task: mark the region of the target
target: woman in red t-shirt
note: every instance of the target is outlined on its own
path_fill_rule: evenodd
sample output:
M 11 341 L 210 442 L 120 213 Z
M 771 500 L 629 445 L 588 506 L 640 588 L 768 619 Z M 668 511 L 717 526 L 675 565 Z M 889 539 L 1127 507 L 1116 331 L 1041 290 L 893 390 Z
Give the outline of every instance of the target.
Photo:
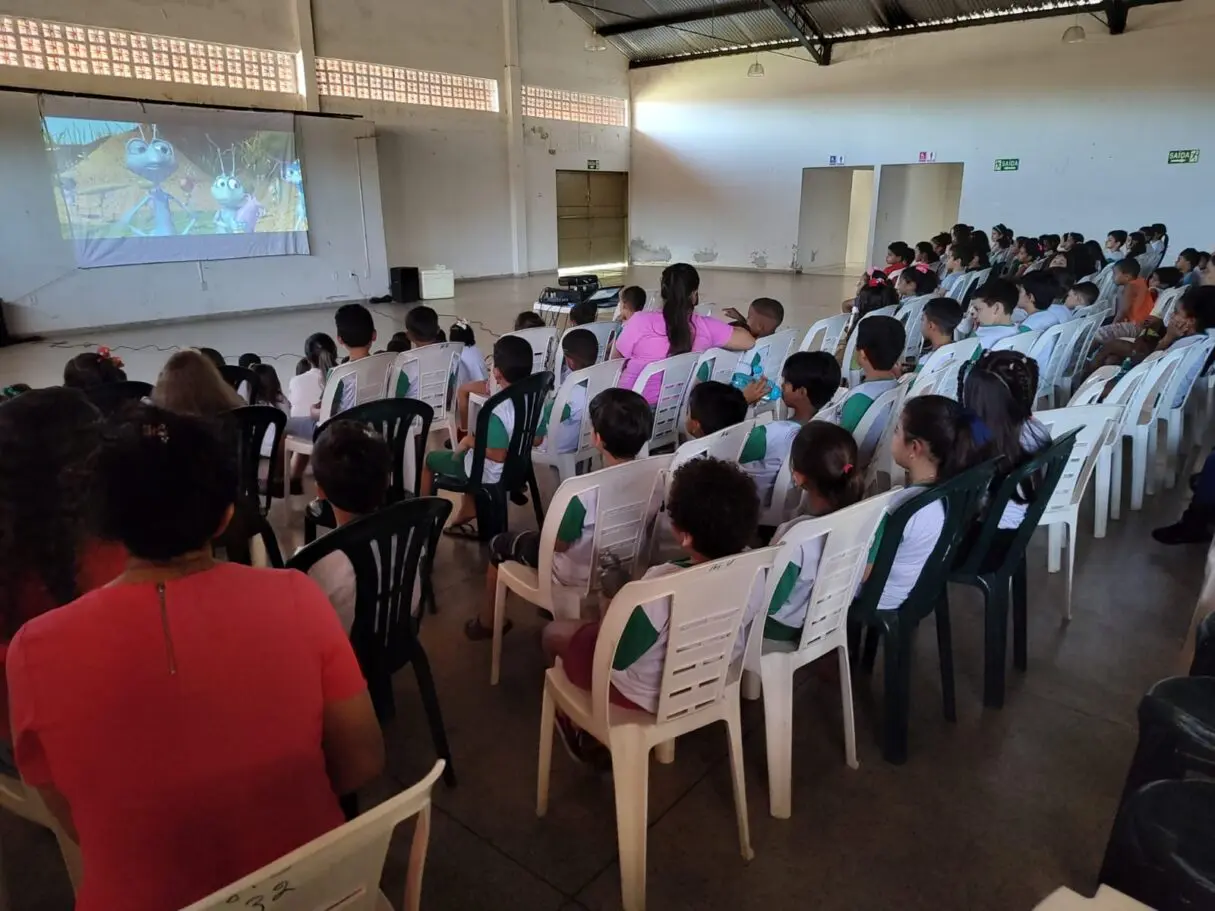
M 4 662 L 9 641 L 27 620 L 42 614 L 114 579 L 123 569 L 127 553 L 120 545 L 103 542 L 92 535 L 89 525 L 93 479 L 92 466 L 101 438 L 101 415 L 80 391 L 58 387 L 27 392 L 0 406 L 0 669 Z M 0 740 L 9 740 L 8 701 L 0 674 Z
M 335 612 L 318 586 L 303 574 L 215 563 L 209 545 L 230 520 L 237 488 L 236 467 L 217 429 L 203 420 L 144 407 L 131 414 L 99 452 L 96 477 L 99 526 L 105 536 L 121 541 L 131 554 L 121 575 L 108 585 L 28 622 L 11 642 L 7 665 L 15 754 L 21 773 L 82 848 L 84 876 L 77 898 L 77 911 L 163 911 L 188 905 L 344 822 L 336 794 L 351 793 L 381 773 L 384 745 L 361 671 Z

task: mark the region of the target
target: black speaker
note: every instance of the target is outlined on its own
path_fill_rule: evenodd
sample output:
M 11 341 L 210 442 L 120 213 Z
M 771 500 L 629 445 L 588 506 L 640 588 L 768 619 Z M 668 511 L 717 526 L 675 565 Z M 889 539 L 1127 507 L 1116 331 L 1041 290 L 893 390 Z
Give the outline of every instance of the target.
M 420 280 L 420 270 L 416 267 L 392 267 L 390 271 L 390 289 L 393 300 L 398 303 L 414 303 L 419 301 L 421 297 Z

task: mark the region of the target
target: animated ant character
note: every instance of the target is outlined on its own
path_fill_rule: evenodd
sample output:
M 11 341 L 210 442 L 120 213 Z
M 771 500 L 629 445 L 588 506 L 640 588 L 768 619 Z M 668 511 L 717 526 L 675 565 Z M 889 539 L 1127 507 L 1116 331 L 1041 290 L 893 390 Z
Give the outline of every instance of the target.
M 242 181 L 236 174 L 236 150 L 234 145 L 230 150 L 232 158 L 232 171 L 228 172 L 223 159 L 223 152 L 216 146 L 220 171 L 211 185 L 211 194 L 220 207 L 216 212 L 214 219 L 217 234 L 251 233 L 255 230 L 258 219 L 266 214 L 265 210 L 252 194 L 247 192 Z
M 180 234 L 187 235 L 197 221 L 195 213 L 162 188 L 161 184 L 175 173 L 178 167 L 175 150 L 172 144 L 158 135 L 158 127 L 152 124 L 152 136 L 149 141 L 140 123 L 140 137 L 131 139 L 126 143 L 124 165 L 132 173 L 149 181 L 152 185 L 145 197 L 122 217 L 121 224 L 138 236 L 173 236 L 177 234 L 173 221 L 171 203 L 177 203 L 190 220 Z M 153 224 L 150 231 L 141 231 L 130 224 L 134 218 L 145 206 L 150 204 Z
M 306 224 L 306 206 L 302 182 L 302 171 L 299 159 L 288 162 L 282 162 L 280 166 L 282 179 L 296 188 L 296 217 L 294 230 L 299 232 Z

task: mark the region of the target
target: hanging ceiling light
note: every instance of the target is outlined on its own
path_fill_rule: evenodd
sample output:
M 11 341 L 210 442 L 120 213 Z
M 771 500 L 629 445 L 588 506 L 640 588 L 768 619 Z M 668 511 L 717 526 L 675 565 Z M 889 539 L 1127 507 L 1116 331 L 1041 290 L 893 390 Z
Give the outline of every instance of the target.
M 765 76 L 765 70 L 762 64 L 757 57 L 755 61 L 748 69 L 747 76 L 752 78 Z
M 607 50 L 608 46 L 604 38 L 596 32 L 593 32 L 586 40 L 584 44 L 584 50 L 588 52 L 602 52 Z
M 1064 44 L 1076 44 L 1086 41 L 1086 33 L 1083 27 L 1077 23 L 1067 28 L 1061 37 Z

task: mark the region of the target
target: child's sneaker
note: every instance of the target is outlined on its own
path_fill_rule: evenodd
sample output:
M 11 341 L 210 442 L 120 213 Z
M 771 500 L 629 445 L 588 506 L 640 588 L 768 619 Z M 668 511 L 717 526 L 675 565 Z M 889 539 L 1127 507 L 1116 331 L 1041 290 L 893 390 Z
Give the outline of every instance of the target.
M 559 714 L 556 717 L 556 729 L 562 744 L 570 758 L 580 764 L 586 764 L 585 749 L 585 733 L 576 726 L 564 715 Z

